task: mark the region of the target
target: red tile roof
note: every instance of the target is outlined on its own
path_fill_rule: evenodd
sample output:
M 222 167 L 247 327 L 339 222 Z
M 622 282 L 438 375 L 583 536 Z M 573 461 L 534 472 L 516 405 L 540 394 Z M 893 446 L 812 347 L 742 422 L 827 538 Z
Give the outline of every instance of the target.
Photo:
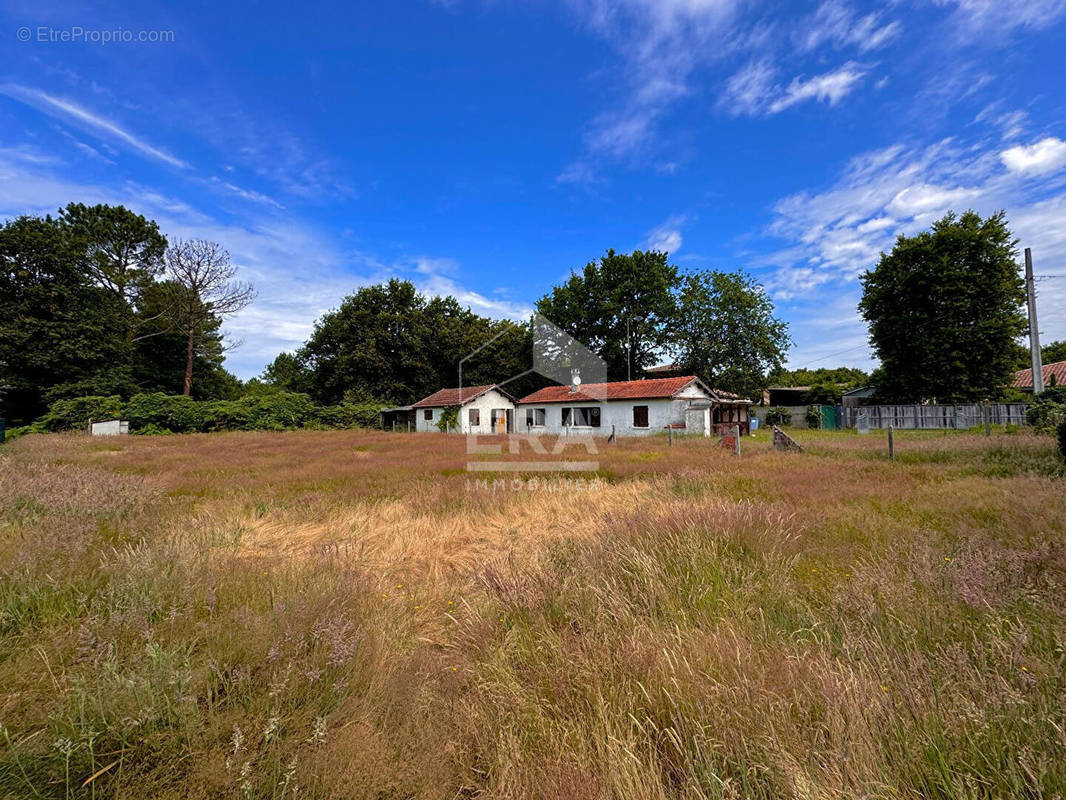
M 494 384 L 457 388 L 442 389 L 413 404 L 410 408 L 439 407 L 444 407 L 460 405 L 471 400 L 489 390 L 495 388 Z
M 1055 376 L 1057 385 L 1066 385 L 1066 360 L 1049 364 L 1044 364 L 1042 368 L 1043 379 L 1045 388 L 1051 385 L 1051 375 Z M 1032 374 L 1032 368 L 1016 371 L 1011 387 L 1018 388 L 1024 388 L 1031 389 L 1033 385 Z
M 519 400 L 520 404 L 567 402 L 572 401 L 590 401 L 632 399 L 651 399 L 672 397 L 698 378 L 694 376 L 682 376 L 678 377 L 590 384 L 583 384 L 579 391 L 571 393 L 569 386 L 553 386 L 542 389 Z

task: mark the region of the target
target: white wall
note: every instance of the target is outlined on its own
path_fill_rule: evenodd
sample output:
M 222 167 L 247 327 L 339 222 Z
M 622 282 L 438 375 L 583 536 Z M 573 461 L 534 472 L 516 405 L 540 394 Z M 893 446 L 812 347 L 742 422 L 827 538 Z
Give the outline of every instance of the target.
M 496 409 L 509 409 L 513 411 L 515 407 L 512 401 L 496 389 L 492 389 L 461 407 L 459 411 L 460 432 L 467 433 L 488 434 L 493 433 L 491 426 L 491 410 Z M 420 408 L 416 409 L 416 430 L 420 432 L 440 432 L 437 426 L 445 409 L 441 407 L 429 409 Z M 477 409 L 480 413 L 480 424 L 472 429 L 469 424 L 469 409 Z M 432 420 L 426 420 L 424 412 L 428 410 L 432 412 Z
M 663 432 L 668 424 L 684 425 L 686 421 L 686 412 L 690 399 L 706 400 L 708 396 L 697 387 L 689 387 L 696 390 L 687 398 L 681 399 L 610 400 L 603 403 L 587 402 L 536 404 L 523 404 L 518 406 L 517 413 L 516 431 L 520 433 L 528 432 L 554 434 L 566 432 L 562 425 L 562 408 L 572 406 L 585 407 L 599 405 L 601 409 L 601 424 L 599 428 L 575 426 L 569 430 L 575 434 L 603 436 L 610 435 L 613 425 L 617 436 L 645 436 Z M 543 408 L 546 412 L 545 426 L 526 429 L 526 410 L 530 408 Z M 648 407 L 648 428 L 633 427 L 633 406 L 643 405 Z

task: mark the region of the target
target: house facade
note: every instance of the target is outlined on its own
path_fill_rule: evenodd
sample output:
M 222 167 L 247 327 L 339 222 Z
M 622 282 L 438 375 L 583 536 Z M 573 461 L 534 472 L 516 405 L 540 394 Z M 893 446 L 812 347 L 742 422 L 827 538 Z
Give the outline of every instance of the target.
M 680 432 L 710 436 L 738 424 L 745 433 L 749 431 L 749 401 L 709 389 L 695 376 L 674 377 L 573 386 L 554 386 L 539 390 L 519 400 L 517 404 L 517 431 L 531 433 L 609 436 L 612 432 L 619 436 L 647 436 L 673 428 Z
M 421 432 L 441 432 L 439 424 L 447 408 L 458 407 L 458 430 L 462 433 L 484 434 L 513 432 L 515 428 L 515 400 L 493 384 L 469 387 L 442 389 L 410 406 L 415 415 L 415 430 Z

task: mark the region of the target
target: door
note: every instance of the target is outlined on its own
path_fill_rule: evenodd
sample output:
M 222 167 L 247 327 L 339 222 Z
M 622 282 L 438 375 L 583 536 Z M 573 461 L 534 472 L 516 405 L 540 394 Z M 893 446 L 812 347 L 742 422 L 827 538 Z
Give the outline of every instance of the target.
M 513 409 L 506 409 L 506 433 L 514 433 L 514 413 Z

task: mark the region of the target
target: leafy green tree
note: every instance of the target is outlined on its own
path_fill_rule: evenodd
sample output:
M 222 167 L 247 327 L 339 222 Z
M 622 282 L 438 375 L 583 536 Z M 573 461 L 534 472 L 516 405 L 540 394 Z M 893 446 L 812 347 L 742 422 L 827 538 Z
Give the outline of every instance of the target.
M 319 321 L 307 343 L 294 356 L 280 355 L 264 374 L 264 381 L 281 383 L 290 389 L 305 388 L 321 403 L 362 402 L 371 400 L 414 401 L 446 386 L 459 385 L 459 361 L 485 344 L 484 349 L 463 365 L 463 385 L 498 382 L 528 369 L 529 331 L 509 321 L 494 321 L 478 316 L 451 297 L 425 298 L 410 282 L 393 279 L 386 284 L 362 287 Z
M 116 368 L 131 375 L 136 342 L 166 329 L 165 316 L 161 314 L 153 317 L 137 313 L 139 299 L 163 270 L 163 257 L 167 243 L 156 223 L 122 206 L 98 205 L 90 206 L 72 202 L 60 211 L 59 219 L 65 228 L 68 240 L 82 269 L 105 293 L 122 349 Z
M 751 398 L 759 397 L 767 384 L 767 375 L 781 368 L 790 341 L 786 323 L 775 317 L 772 300 L 760 284 L 743 272 L 729 273 L 707 270 L 684 275 L 681 282 L 676 320 L 673 326 L 673 340 L 677 362 L 683 371 L 696 374 L 713 386 Z
M 1050 343 L 1041 347 L 1042 364 L 1047 364 L 1066 361 L 1066 341 L 1059 340 Z
M 790 387 L 800 386 L 833 385 L 844 391 L 867 386 L 870 381 L 870 375 L 861 369 L 849 367 L 823 368 L 812 369 L 802 368 L 794 370 L 779 369 L 773 371 L 769 377 L 770 385 Z
M 305 361 L 296 354 L 282 352 L 267 366 L 258 382 L 276 389 L 290 392 L 305 393 L 310 391 L 311 374 Z M 251 384 L 257 380 L 253 379 L 247 383 Z
M 620 254 L 611 249 L 599 261 L 588 262 L 580 273 L 574 272 L 567 281 L 537 302 L 537 310 L 552 322 L 588 347 L 606 362 L 608 380 L 626 380 L 631 360 L 632 378 L 640 378 L 645 369 L 655 364 L 671 343 L 671 324 L 675 318 L 677 307 L 673 291 L 678 281 L 678 269 L 668 263 L 668 254 L 660 251 L 635 251 L 630 254 Z
M 63 225 L 55 219 L 21 216 L 0 226 L 0 292 L 4 310 L 0 317 L 0 414 L 12 422 L 27 422 L 42 414 L 51 398 L 84 394 L 111 394 L 130 390 L 129 383 L 112 375 L 112 367 L 121 349 L 111 326 L 112 319 L 106 297 L 81 269 Z
M 1025 295 L 1016 262 L 1016 242 L 1001 211 L 985 219 L 971 211 L 958 217 L 952 212 L 933 224 L 932 229 L 910 237 L 900 236 L 890 254 L 883 254 L 877 266 L 862 276 L 864 292 L 859 308 L 870 327 L 870 340 L 884 369 L 878 387 L 879 398 L 889 401 L 908 402 L 931 399 L 943 402 L 973 401 L 1000 394 L 1009 382 L 1015 362 L 1010 345 L 1024 330 L 1025 318 L 1019 311 Z

